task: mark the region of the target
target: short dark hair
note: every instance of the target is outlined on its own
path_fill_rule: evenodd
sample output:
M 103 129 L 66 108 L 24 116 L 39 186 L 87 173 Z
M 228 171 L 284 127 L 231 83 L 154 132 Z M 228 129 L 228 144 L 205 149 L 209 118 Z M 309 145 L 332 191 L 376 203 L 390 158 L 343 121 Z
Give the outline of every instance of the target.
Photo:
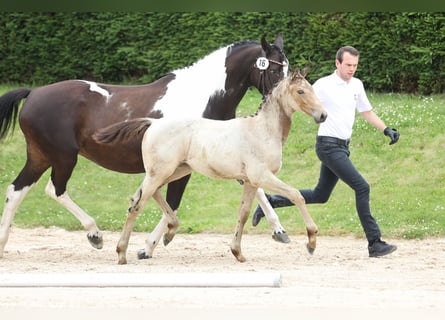
M 346 51 L 347 52 L 354 56 L 359 56 L 359 54 L 360 54 L 358 50 L 351 46 L 344 46 L 339 49 L 336 54 L 336 60 L 338 60 L 341 64 L 343 60 L 343 55 Z

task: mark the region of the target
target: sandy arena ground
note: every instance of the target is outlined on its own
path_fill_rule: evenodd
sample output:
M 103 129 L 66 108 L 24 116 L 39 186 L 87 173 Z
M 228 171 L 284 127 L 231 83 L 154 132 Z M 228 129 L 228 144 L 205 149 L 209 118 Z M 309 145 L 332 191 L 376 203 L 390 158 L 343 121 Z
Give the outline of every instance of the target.
M 133 232 L 127 254 L 128 265 L 118 265 L 115 247 L 119 236 L 117 232 L 104 232 L 104 248 L 100 250 L 92 249 L 86 238 L 86 231 L 70 232 L 57 228 L 22 229 L 13 227 L 3 257 L 0 261 L 0 274 L 113 273 L 120 277 L 128 273 L 179 273 L 188 274 L 211 273 L 277 273 L 281 275 L 281 287 L 181 287 L 4 287 L 0 286 L 0 312 L 2 319 L 26 318 L 30 315 L 48 318 L 78 319 L 85 316 L 112 319 L 132 316 L 148 318 L 159 315 L 169 318 L 220 319 L 248 317 L 252 319 L 288 318 L 293 319 L 304 317 L 343 319 L 355 318 L 366 319 L 445 319 L 445 239 L 409 240 L 388 240 L 399 247 L 393 255 L 381 258 L 368 258 L 366 242 L 349 237 L 319 237 L 317 249 L 312 257 L 305 249 L 306 236 L 291 236 L 291 243 L 283 244 L 273 241 L 268 234 L 245 234 L 242 243 L 243 252 L 248 261 L 240 264 L 232 255 L 229 246 L 232 238 L 231 234 L 178 234 L 168 246 L 159 245 L 155 251 L 153 260 L 137 260 L 136 252 L 144 246 L 146 234 Z

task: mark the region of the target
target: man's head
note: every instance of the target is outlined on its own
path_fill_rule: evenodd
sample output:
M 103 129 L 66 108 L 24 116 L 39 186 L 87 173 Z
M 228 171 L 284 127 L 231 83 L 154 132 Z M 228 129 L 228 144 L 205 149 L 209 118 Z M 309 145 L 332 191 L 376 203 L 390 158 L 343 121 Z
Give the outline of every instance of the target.
M 357 69 L 359 57 L 359 51 L 351 46 L 344 46 L 337 51 L 336 58 L 337 75 L 342 79 L 347 82 L 353 77 Z

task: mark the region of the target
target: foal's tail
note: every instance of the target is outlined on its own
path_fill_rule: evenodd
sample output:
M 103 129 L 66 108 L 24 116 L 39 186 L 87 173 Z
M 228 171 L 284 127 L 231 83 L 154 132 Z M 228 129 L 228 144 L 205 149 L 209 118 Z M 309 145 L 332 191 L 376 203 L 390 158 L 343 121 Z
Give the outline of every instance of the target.
M 20 88 L 9 92 L 0 97 L 0 140 L 6 137 L 9 129 L 12 128 L 12 132 L 14 129 L 18 114 L 18 111 L 21 100 L 25 98 L 29 95 L 32 90 L 27 88 Z
M 119 143 L 120 142 L 131 139 L 137 139 L 141 141 L 145 132 L 152 123 L 153 119 L 145 118 L 137 118 L 130 120 L 119 122 L 103 128 L 97 130 L 93 135 L 93 139 L 97 142 L 103 144 Z

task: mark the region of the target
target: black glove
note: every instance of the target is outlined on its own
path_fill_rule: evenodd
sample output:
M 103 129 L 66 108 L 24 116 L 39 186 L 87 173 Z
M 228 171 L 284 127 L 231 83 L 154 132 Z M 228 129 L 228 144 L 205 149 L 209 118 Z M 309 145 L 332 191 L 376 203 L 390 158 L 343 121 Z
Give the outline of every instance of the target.
M 399 140 L 400 134 L 397 130 L 392 128 L 386 127 L 384 130 L 384 135 L 390 137 L 391 141 L 390 141 L 389 145 L 391 145 L 395 143 Z

